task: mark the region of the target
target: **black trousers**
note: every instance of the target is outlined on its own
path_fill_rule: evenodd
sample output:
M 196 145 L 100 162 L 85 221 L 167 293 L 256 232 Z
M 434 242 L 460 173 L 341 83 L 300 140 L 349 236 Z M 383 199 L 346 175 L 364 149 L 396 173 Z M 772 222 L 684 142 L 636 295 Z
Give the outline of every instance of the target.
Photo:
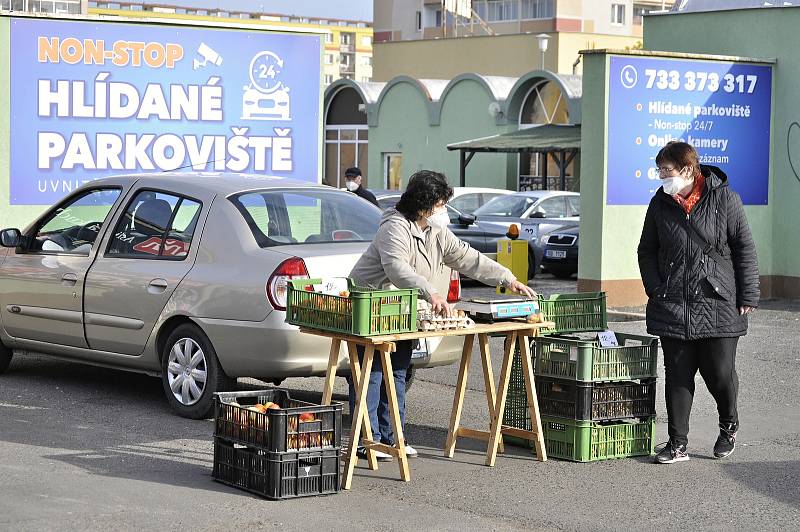
M 687 341 L 662 336 L 661 341 L 663 350 L 666 378 L 665 390 L 668 419 L 668 431 L 670 439 L 680 444 L 688 443 L 689 420 L 695 388 L 695 374 L 699 371 L 708 389 L 716 401 L 720 423 L 738 423 L 737 399 L 738 393 L 738 377 L 735 367 L 735 361 L 738 338 L 713 338 Z

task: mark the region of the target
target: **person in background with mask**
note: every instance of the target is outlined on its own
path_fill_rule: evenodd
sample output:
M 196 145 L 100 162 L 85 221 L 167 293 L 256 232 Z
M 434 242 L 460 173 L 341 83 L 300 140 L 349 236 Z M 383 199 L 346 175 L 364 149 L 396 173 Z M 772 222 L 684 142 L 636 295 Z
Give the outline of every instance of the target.
M 717 404 L 720 432 L 713 449 L 715 458 L 725 458 L 733 452 L 739 427 L 737 407 L 738 383 L 735 362 L 738 339 L 747 333 L 748 315 L 758 306 L 760 293 L 756 251 L 740 197 L 730 188 L 726 174 L 717 167 L 700 165 L 697 152 L 689 143 L 672 141 L 659 151 L 655 161 L 663 184 L 649 203 L 638 249 L 638 261 L 644 288 L 649 298 L 646 313 L 648 333 L 659 336 L 662 344 L 666 378 L 665 390 L 668 419 L 669 442 L 656 456 L 655 462 L 666 464 L 689 460 L 687 450 L 690 412 L 695 388 L 695 376 L 698 370 Z
M 450 317 L 454 309 L 436 289 L 437 279 L 443 276 L 449 279 L 451 268 L 473 279 L 492 285 L 500 285 L 525 296 L 535 297 L 536 293 L 531 288 L 517 280 L 510 270 L 480 253 L 458 238 L 448 229 L 449 219 L 445 205 L 454 193 L 443 174 L 423 169 L 412 175 L 405 190 L 395 208 L 384 211 L 377 234 L 369 247 L 356 264 L 350 274 L 356 285 L 377 289 L 389 287 L 417 289 L 421 298 L 430 303 L 434 312 Z M 377 361 L 372 368 L 367 396 L 368 413 L 373 433 L 373 441 L 395 445 L 381 364 Z M 411 363 L 412 341 L 402 341 L 396 343 L 396 350 L 391 357 L 398 404 L 402 424 L 405 419 L 406 372 Z M 416 456 L 417 452 L 411 445 L 405 445 L 407 456 Z M 391 460 L 391 456 L 375 450 L 378 460 Z M 350 406 L 352 415 L 354 403 L 354 387 L 350 386 Z M 359 357 L 363 356 L 363 348 L 359 346 Z M 365 452 L 361 449 L 359 455 L 363 457 Z
M 362 186 L 362 177 L 360 169 L 356 167 L 350 167 L 345 172 L 345 185 L 348 190 L 363 198 L 377 206 L 379 206 L 378 202 L 374 194 Z

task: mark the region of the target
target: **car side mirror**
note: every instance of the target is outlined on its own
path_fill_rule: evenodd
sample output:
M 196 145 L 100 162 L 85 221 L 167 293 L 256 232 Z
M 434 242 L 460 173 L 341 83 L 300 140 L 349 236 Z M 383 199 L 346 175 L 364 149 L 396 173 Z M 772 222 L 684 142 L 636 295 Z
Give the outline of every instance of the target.
M 532 218 L 546 218 L 546 213 L 542 211 L 535 211 L 529 216 Z
M 476 219 L 475 215 L 471 214 L 460 214 L 458 217 L 458 223 L 462 225 L 467 226 L 471 225 L 475 223 Z
M 21 244 L 22 236 L 19 230 L 15 228 L 5 229 L 0 232 L 0 243 L 3 247 L 14 248 L 18 247 Z

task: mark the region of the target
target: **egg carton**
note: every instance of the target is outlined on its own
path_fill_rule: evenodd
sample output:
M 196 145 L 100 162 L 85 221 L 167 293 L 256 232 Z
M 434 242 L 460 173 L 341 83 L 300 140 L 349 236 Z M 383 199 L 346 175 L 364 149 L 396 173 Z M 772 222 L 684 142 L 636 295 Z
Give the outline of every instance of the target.
M 469 328 L 475 326 L 475 322 L 460 310 L 458 316 L 448 317 L 441 316 L 429 311 L 418 311 L 418 329 L 422 331 L 452 330 Z

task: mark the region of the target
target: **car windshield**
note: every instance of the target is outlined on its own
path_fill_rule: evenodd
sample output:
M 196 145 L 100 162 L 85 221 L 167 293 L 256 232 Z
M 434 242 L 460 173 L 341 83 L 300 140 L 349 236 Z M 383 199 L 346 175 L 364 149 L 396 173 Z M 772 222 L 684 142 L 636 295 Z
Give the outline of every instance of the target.
M 473 212 L 477 217 L 484 216 L 489 216 L 522 217 L 528 208 L 535 202 L 535 198 L 519 195 L 506 195 L 493 198 L 484 205 Z
M 298 188 L 249 192 L 236 195 L 230 198 L 244 218 L 260 247 L 306 243 L 326 243 L 346 241 L 372 241 L 378 229 L 381 213 L 378 208 L 365 202 L 353 193 L 322 189 Z

